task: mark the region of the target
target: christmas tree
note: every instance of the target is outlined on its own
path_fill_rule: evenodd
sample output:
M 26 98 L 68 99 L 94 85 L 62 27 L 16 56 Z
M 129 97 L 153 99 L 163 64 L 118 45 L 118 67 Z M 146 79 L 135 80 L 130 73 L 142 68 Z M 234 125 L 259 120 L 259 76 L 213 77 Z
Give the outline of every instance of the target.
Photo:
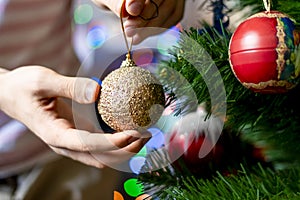
M 179 146 L 173 146 L 153 152 L 147 160 L 142 171 L 138 176 L 139 182 L 143 185 L 145 193 L 151 194 L 154 199 L 180 199 L 184 200 L 203 199 L 300 199 L 300 145 L 300 96 L 299 73 L 300 63 L 299 34 L 297 30 L 300 20 L 300 2 L 296 0 L 263 1 L 259 0 L 242 0 L 236 9 L 240 9 L 251 5 L 252 11 L 249 16 L 259 12 L 266 12 L 266 3 L 272 9 L 288 15 L 293 23 L 294 28 L 293 43 L 283 55 L 280 51 L 275 52 L 278 57 L 282 56 L 286 66 L 292 64 L 293 70 L 284 78 L 292 84 L 291 88 L 282 90 L 282 85 L 268 86 L 267 89 L 255 88 L 257 84 L 245 85 L 234 69 L 233 57 L 229 57 L 233 43 L 234 32 L 227 30 L 227 24 L 222 22 L 223 13 L 215 14 L 215 26 L 199 30 L 195 28 L 182 31 L 179 45 L 170 51 L 174 59 L 162 62 L 159 67 L 159 73 L 161 81 L 165 86 L 171 102 L 177 102 L 174 115 L 186 115 L 197 112 L 199 105 L 205 103 L 205 114 L 198 118 L 205 121 L 213 117 L 219 117 L 224 124 L 220 138 L 211 142 L 215 145 L 205 158 L 195 160 L 192 154 L 198 155 L 199 146 L 204 145 L 203 140 L 198 144 L 192 142 L 193 147 L 184 149 L 188 151 L 177 159 L 172 159 L 172 152 Z M 180 87 L 181 80 L 176 77 L 176 72 L 178 72 L 191 87 Z M 182 98 L 181 94 L 185 94 L 190 90 L 194 90 L 197 100 L 188 97 Z M 212 3 L 223 5 L 221 1 L 212 1 Z M 201 65 L 200 72 L 195 65 Z M 258 76 L 259 72 L 255 72 L 254 79 Z M 249 65 L 250 60 L 242 61 Z M 185 133 L 185 139 L 188 140 L 189 136 Z M 200 141 L 198 134 L 195 141 Z M 177 137 L 170 136 L 170 141 Z M 282 74 L 279 82 L 284 79 Z M 211 59 L 206 60 L 208 54 Z M 224 109 L 227 109 L 224 117 Z M 215 66 L 217 70 L 212 70 Z M 226 96 L 224 101 L 224 91 Z

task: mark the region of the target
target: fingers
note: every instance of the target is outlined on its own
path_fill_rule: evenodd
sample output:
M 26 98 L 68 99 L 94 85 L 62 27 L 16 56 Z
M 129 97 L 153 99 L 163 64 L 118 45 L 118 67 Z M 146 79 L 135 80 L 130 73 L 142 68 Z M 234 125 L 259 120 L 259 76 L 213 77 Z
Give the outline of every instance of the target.
M 140 151 L 140 150 L 150 138 L 141 138 L 131 143 L 127 146 L 118 150 L 101 152 L 91 152 L 93 151 L 86 152 L 82 152 L 74 151 L 67 149 L 59 148 L 49 146 L 53 149 L 52 150 L 61 155 L 69 157 L 73 159 L 81 162 L 98 168 L 102 168 L 106 166 L 110 166 L 114 164 L 123 162 L 127 160 L 133 156 Z
M 138 28 L 140 29 L 131 30 L 135 32 L 134 33 L 132 43 L 134 45 L 138 44 L 144 40 L 145 39 L 151 36 L 160 34 L 166 31 L 168 29 L 162 28 L 146 28 L 148 29 Z
M 123 148 L 138 140 L 147 140 L 150 138 L 150 134 L 146 133 L 141 133 L 133 130 L 129 130 L 127 131 L 119 132 L 111 134 L 90 134 L 86 135 L 86 134 L 80 136 L 81 139 L 83 144 L 87 145 L 87 149 L 84 150 L 86 150 L 94 152 L 101 152 L 115 150 Z
M 160 6 L 163 2 L 163 0 L 146 0 L 145 3 L 145 5 L 141 13 L 138 15 L 140 20 L 141 26 L 144 26 L 147 22 L 149 20 L 157 17 L 159 13 L 159 8 Z
M 137 28 L 153 27 L 168 28 L 175 25 L 182 19 L 184 10 L 185 2 L 184 0 L 118 0 L 114 1 L 106 0 L 92 0 L 98 5 L 104 4 L 120 17 L 127 17 L 127 19 L 124 23 L 125 30 L 128 37 L 135 37 L 133 44 L 138 44 L 147 37 L 151 35 L 146 33 L 146 29 L 143 33 L 138 34 Z
M 141 14 L 144 8 L 145 2 L 144 0 L 126 0 L 125 3 L 125 10 L 127 14 L 133 16 L 137 16 Z
M 70 121 L 70 127 L 76 127 L 76 129 L 87 130 L 85 131 L 95 132 L 97 129 L 94 124 L 89 117 L 84 114 L 83 114 L 81 110 L 76 110 L 72 108 L 72 103 L 69 99 L 65 99 L 57 98 L 56 101 L 56 106 L 55 111 L 57 114 L 59 118 L 61 118 L 66 119 L 69 123 Z
M 102 7 L 104 6 L 108 8 L 112 11 L 118 16 L 120 17 L 121 11 L 122 10 L 123 17 L 127 17 L 129 15 L 134 16 L 138 16 L 143 10 L 145 2 L 145 0 L 113 0 L 115 1 L 109 0 L 92 0 L 97 6 Z
M 113 150 L 117 149 L 122 148 L 135 141 L 141 138 L 148 138 L 150 137 L 149 133 L 141 133 L 137 131 L 131 130 L 116 133 L 112 134 L 94 133 L 89 132 L 85 130 L 74 129 L 74 126 L 71 122 L 64 118 L 59 118 L 55 115 L 53 117 L 46 113 L 42 111 L 41 113 L 37 112 L 39 123 L 34 123 L 34 126 L 32 126 L 32 131 L 36 133 L 44 142 L 51 146 L 63 148 L 75 151 L 80 151 L 84 152 L 89 151 L 96 151 L 100 152 Z
M 69 149 L 75 151 L 97 151 L 101 152 L 106 151 L 122 148 L 126 146 L 136 140 L 140 138 L 145 137 L 142 134 L 136 131 L 127 131 L 111 134 L 95 133 L 91 133 L 87 131 L 82 130 L 78 130 L 71 127 L 68 127 L 69 125 L 67 121 L 63 119 L 55 119 L 52 123 L 47 125 L 43 130 L 38 130 L 40 136 L 47 144 L 55 147 L 59 147 Z
M 72 108 L 70 104 L 71 104 L 71 102 L 67 102 L 62 99 L 58 98 L 57 100 L 56 98 L 56 111 L 58 115 L 59 116 L 63 116 L 63 118 L 70 122 L 71 124 L 72 122 L 72 127 L 74 121 Z
M 51 149 L 56 153 L 60 155 L 65 156 L 77 161 L 81 162 L 85 164 L 99 168 L 103 168 L 104 166 L 103 164 L 96 159 L 88 152 L 79 152 L 66 149 L 59 148 L 50 146 Z
M 125 30 L 128 37 L 133 37 L 133 44 L 137 44 L 146 38 L 152 35 L 151 31 L 152 30 L 146 27 L 168 28 L 172 26 L 177 24 L 182 18 L 185 4 L 184 0 L 179 0 L 171 2 L 167 0 L 161 1 L 163 0 L 153 0 L 154 3 L 152 3 L 148 0 L 142 13 L 137 17 L 130 16 L 124 23 Z M 161 32 L 163 32 L 161 28 Z M 157 5 L 158 7 L 154 6 Z M 154 15 L 159 14 L 156 16 Z
M 141 150 L 140 149 L 145 145 L 145 143 L 149 140 L 147 139 L 141 139 L 132 143 L 124 148 L 112 151 L 108 151 L 101 153 L 91 153 L 92 156 L 99 162 L 105 165 L 106 166 L 110 166 L 124 162 L 128 160 Z
M 134 34 L 135 33 L 131 31 L 133 30 L 140 27 L 146 27 L 146 25 L 152 20 L 147 20 L 152 18 L 154 17 L 155 19 L 157 14 L 157 18 L 160 15 L 159 7 L 162 2 L 162 0 L 147 0 L 144 7 L 143 11 L 137 16 L 131 16 L 124 22 L 124 26 L 126 30 L 126 33 L 128 37 L 132 37 Z
M 167 29 L 175 24 L 177 24 L 182 17 L 182 10 L 177 8 L 184 5 L 183 1 L 178 2 L 180 3 L 178 7 L 174 7 L 174 10 L 170 10 L 168 5 L 164 3 L 160 6 L 160 12 L 158 17 L 153 19 L 154 20 L 150 20 L 146 26 L 149 27 L 161 27 L 159 28 L 147 28 L 131 29 L 131 33 L 130 31 L 125 33 L 132 34 L 133 36 L 133 44 L 137 44 L 144 40 L 146 38 L 150 36 L 159 34 L 167 30 Z
M 173 25 L 177 24 L 183 16 L 183 9 L 185 4 L 183 0 L 178 0 L 176 6 L 175 6 L 172 8 L 170 8 L 170 4 L 169 6 L 165 0 L 160 6 L 159 9 L 159 16 L 148 22 L 147 26 L 150 27 L 157 27 L 168 28 Z

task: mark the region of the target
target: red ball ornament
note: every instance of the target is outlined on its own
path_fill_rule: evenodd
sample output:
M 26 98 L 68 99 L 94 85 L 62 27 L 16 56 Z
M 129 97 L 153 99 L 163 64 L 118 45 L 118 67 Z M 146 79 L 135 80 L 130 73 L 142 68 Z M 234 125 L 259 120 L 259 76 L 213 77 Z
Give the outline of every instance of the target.
M 239 81 L 246 87 L 256 92 L 267 93 L 280 93 L 285 92 L 295 87 L 300 82 L 300 39 L 299 41 L 300 32 L 296 30 L 294 22 L 286 15 L 277 11 L 265 11 L 253 15 L 240 24 L 232 35 L 229 46 L 229 57 L 232 70 Z
M 223 151 L 222 146 L 218 145 L 217 141 L 221 135 L 223 124 L 221 120 L 217 117 L 212 116 L 207 119 L 207 113 L 200 109 L 196 112 L 190 113 L 185 116 L 178 121 L 177 122 L 172 129 L 166 136 L 166 145 L 169 156 L 172 162 L 178 167 L 178 160 L 183 161 L 187 167 L 188 166 L 191 171 L 203 171 L 207 169 L 212 163 L 218 163 L 222 157 Z

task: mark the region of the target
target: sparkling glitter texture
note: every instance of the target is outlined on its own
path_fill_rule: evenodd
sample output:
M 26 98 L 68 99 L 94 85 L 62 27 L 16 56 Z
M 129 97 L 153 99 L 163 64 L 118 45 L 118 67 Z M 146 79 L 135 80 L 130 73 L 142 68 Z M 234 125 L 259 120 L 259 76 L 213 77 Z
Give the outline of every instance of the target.
M 160 117 L 164 109 L 165 99 L 163 87 L 151 72 L 145 69 L 136 66 L 134 62 L 128 57 L 122 64 L 120 68 L 112 72 L 103 80 L 101 89 L 100 98 L 98 104 L 98 110 L 104 122 L 106 122 L 109 126 L 117 131 L 128 130 L 134 129 L 139 130 L 147 128 L 156 123 Z

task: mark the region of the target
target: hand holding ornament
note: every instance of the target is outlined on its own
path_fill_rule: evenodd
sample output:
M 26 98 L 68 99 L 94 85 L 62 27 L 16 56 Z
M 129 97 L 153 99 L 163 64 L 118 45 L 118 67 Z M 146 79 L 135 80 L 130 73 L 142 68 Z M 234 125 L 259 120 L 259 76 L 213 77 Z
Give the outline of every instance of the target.
M 57 153 L 89 165 L 101 168 L 116 162 L 120 162 L 127 159 L 139 151 L 149 139 L 148 135 L 142 134 L 133 130 L 110 134 L 94 132 L 92 126 L 88 126 L 83 130 L 79 130 L 75 128 L 72 109 L 66 100 L 71 99 L 81 104 L 89 104 L 94 102 L 99 88 L 98 83 L 88 78 L 76 78 L 63 76 L 47 68 L 40 66 L 28 66 L 21 67 L 11 71 L 3 71 L 0 75 L 1 86 L 0 87 L 1 92 L 0 97 L 0 109 L 10 116 L 20 121 Z M 97 153 L 97 159 L 91 155 Z M 17 95 L 12 95 L 12 91 Z M 108 157 L 112 159 L 105 159 Z

